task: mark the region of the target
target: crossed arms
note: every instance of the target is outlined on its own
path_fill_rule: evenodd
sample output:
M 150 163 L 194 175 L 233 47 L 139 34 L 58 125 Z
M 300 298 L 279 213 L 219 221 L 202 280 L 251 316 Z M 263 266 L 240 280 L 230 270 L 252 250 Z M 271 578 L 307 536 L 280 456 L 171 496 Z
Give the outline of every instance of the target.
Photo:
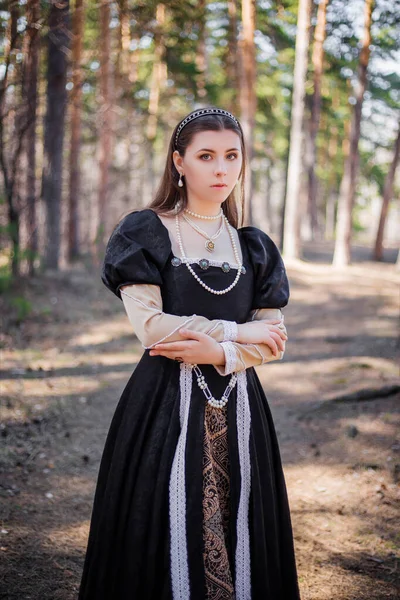
M 145 349 L 152 349 L 157 343 L 187 340 L 180 335 L 179 330 L 184 328 L 207 334 L 222 345 L 225 357 L 225 366 L 213 365 L 220 374 L 224 375 L 283 358 L 284 352 L 278 349 L 278 353 L 274 354 L 269 345 L 265 343 L 250 344 L 237 341 L 238 326 L 234 321 L 218 320 L 210 320 L 200 315 L 181 316 L 164 313 L 163 309 L 160 287 L 156 285 L 146 284 L 133 284 L 120 288 L 122 298 L 129 320 L 133 327 L 136 335 Z M 286 335 L 286 329 L 283 323 L 283 316 L 280 308 L 263 308 L 252 311 L 250 321 L 262 321 L 266 319 L 282 319 L 279 327 Z

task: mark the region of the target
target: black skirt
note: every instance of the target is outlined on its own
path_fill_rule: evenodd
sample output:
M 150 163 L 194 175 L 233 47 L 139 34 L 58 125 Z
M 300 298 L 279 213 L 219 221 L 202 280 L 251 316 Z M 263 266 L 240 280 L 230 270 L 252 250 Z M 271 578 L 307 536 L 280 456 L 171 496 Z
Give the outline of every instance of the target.
M 179 409 L 180 405 L 179 364 L 162 357 L 152 357 L 146 352 L 126 386 L 114 416 L 107 439 L 100 467 L 79 600 L 126 600 L 134 598 L 146 600 L 172 600 L 170 529 L 169 516 L 169 495 L 170 475 L 180 433 Z M 236 412 L 237 390 L 233 391 L 224 410 L 209 408 L 201 391 L 193 385 L 187 433 L 185 459 L 187 556 L 190 585 L 190 599 L 234 598 L 236 531 L 241 482 Z M 249 525 L 251 568 L 251 600 L 298 600 L 299 596 L 289 508 L 277 439 L 268 403 L 255 370 L 251 368 L 246 371 L 247 387 L 251 413 L 250 454 L 251 464 L 251 486 L 249 506 Z M 230 377 L 219 376 L 213 367 L 202 365 L 202 370 L 215 396 L 222 394 Z M 213 508 L 213 497 L 217 496 L 221 518 L 217 520 Z M 216 474 L 222 480 L 216 485 L 211 481 Z M 214 445 L 214 466 L 209 456 Z M 210 513 L 206 530 L 207 502 Z

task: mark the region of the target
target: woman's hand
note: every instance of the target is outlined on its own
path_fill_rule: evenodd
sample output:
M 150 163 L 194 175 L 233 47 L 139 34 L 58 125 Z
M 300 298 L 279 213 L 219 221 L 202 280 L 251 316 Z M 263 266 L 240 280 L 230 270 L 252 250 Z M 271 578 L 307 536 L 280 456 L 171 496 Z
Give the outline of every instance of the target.
M 150 356 L 163 356 L 171 359 L 182 358 L 184 362 L 191 364 L 206 364 L 219 365 L 223 366 L 225 363 L 225 357 L 223 349 L 218 342 L 206 334 L 185 329 L 182 329 L 178 331 L 182 337 L 187 337 L 188 339 L 184 341 L 167 342 L 156 344 L 149 352 Z
M 238 325 L 238 336 L 237 341 L 244 344 L 267 344 L 275 356 L 280 352 L 285 350 L 285 343 L 288 338 L 285 327 L 283 323 L 283 319 L 266 319 L 264 320 L 248 322 Z

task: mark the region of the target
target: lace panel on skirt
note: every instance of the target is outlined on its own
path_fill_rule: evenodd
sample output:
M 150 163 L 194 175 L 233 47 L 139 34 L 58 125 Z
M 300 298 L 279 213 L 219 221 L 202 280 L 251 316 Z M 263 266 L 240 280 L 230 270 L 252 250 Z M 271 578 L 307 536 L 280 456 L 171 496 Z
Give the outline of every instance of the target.
M 235 593 L 229 559 L 230 550 L 229 543 L 229 465 L 227 430 L 227 407 L 217 410 L 206 403 L 205 412 L 204 442 L 203 453 L 203 516 L 204 557 L 206 589 L 206 600 L 235 600 Z

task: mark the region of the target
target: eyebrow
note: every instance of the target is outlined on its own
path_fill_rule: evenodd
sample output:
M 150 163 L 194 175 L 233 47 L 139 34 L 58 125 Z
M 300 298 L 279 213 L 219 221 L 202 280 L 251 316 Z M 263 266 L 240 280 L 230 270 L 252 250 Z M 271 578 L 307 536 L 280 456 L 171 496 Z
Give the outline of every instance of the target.
M 201 149 L 196 152 L 206 151 L 211 152 L 213 152 L 214 154 L 215 150 L 204 148 Z M 235 151 L 239 151 L 239 148 L 231 148 L 227 150 L 226 151 L 226 152 Z

